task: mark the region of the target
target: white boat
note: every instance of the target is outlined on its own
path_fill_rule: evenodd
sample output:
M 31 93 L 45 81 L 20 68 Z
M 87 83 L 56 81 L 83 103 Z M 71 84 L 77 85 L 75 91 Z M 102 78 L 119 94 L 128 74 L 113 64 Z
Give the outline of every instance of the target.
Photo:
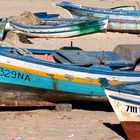
M 139 140 L 140 138 L 140 82 L 132 82 L 121 84 L 110 86 L 107 85 L 107 83 L 105 79 L 101 79 L 102 86 L 103 85 L 105 85 L 105 92 L 109 100 L 111 105 L 117 116 L 126 134 L 129 140 Z

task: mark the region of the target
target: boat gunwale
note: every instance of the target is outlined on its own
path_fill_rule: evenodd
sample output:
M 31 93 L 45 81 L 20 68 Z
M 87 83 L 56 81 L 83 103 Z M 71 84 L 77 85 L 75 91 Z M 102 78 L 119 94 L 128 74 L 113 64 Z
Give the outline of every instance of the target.
M 16 28 L 22 28 L 20 29 L 24 28 L 22 29 L 26 30 L 30 31 L 28 30 L 34 30 L 32 29 L 37 30 L 35 29 L 40 30 L 44 30 L 55 29 L 59 28 L 57 29 L 62 28 L 62 29 L 65 28 L 75 26 L 80 26 L 85 24 L 87 27 L 86 23 L 87 24 L 89 24 L 88 27 L 92 22 L 94 24 L 95 21 L 96 24 L 94 25 L 98 26 L 100 26 L 100 24 L 103 25 L 105 25 L 104 21 L 108 22 L 106 21 L 109 19 L 105 18 L 102 20 L 92 20 L 92 19 L 87 21 L 81 22 L 83 23 L 73 24 L 68 24 L 67 26 L 67 24 L 56 26 L 51 26 L 53 27 L 48 26 L 50 27 L 42 25 L 37 26 L 31 25 L 25 25 L 11 21 L 10 22 L 12 26 L 16 26 Z
M 140 101 L 135 101 L 134 99 L 127 99 L 127 97 L 124 98 L 123 97 L 119 97 L 115 95 L 108 95 L 111 99 L 117 100 L 117 101 L 121 101 L 121 102 L 130 103 L 130 104 L 134 104 L 134 105 L 140 105 Z M 137 94 L 130 93 L 129 92 L 127 93 L 127 92 L 123 92 L 123 94 L 128 94 L 133 96 L 134 95 L 140 96 Z M 133 94 L 133 95 L 132 94 Z
M 85 11 L 93 13 L 95 12 L 96 13 L 111 14 L 116 15 L 114 14 L 120 15 L 124 15 L 131 16 L 135 15 L 139 16 L 140 14 L 140 12 L 137 10 L 135 10 L 137 12 L 134 12 L 134 10 L 123 10 L 114 11 L 114 9 L 111 13 L 111 11 L 99 11 L 86 9 L 82 8 L 82 5 L 81 7 L 76 5 L 72 6 L 74 5 L 68 5 L 66 6 L 62 5 L 64 6 L 60 6 L 67 10 L 70 10 L 71 12 L 71 9 L 75 9 L 80 11 L 84 11 L 85 13 Z M 123 11 L 125 12 L 127 13 L 123 13 Z M 119 11 L 121 12 L 118 12 Z
M 81 72 L 92 74 L 104 75 L 117 76 L 135 77 L 140 77 L 140 72 L 136 71 L 129 71 L 113 70 L 104 70 L 106 69 L 100 70 L 95 68 L 95 69 L 89 67 L 85 67 L 73 64 L 65 64 L 53 62 L 48 61 L 39 59 L 37 58 L 24 56 L 22 55 L 10 55 L 4 51 L 2 52 L 1 50 L 0 55 L 1 55 L 5 57 L 12 58 L 12 59 L 16 59 L 16 60 L 25 62 L 39 65 L 43 66 L 47 66 L 49 67 L 61 69 L 68 70 L 72 71 Z
M 119 92 L 120 94 L 120 92 L 124 94 L 131 94 L 133 97 L 133 95 L 140 96 L 140 92 L 139 94 L 140 90 L 127 88 L 126 86 L 133 85 L 131 86 L 136 85 L 140 85 L 140 82 L 126 82 L 128 83 L 123 83 L 115 85 L 111 86 L 113 85 L 110 85 L 104 88 L 109 91 Z

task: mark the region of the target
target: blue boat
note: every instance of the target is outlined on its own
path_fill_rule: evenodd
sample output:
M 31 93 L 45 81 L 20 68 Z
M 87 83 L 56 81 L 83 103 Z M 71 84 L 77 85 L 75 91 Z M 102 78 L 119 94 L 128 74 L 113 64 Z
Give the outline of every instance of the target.
M 0 96 L 0 105 L 4 105 L 8 103 L 13 101 L 16 105 L 20 102 L 24 103 L 33 101 L 36 102 L 42 102 L 49 101 L 53 102 L 58 101 L 82 100 L 95 101 L 107 101 L 103 88 L 102 88 L 98 79 L 101 78 L 107 78 L 112 85 L 115 84 L 133 81 L 140 81 L 140 71 L 135 71 L 136 64 L 139 62 L 140 50 L 138 46 L 133 46 L 133 50 L 131 46 L 117 46 L 114 51 L 107 51 L 103 52 L 93 51 L 71 50 L 51 50 L 29 49 L 24 49 L 7 47 L 1 46 L 0 49 Z M 127 55 L 123 55 L 123 52 L 128 52 Z M 1 101 L 5 101 L 5 104 L 2 102 Z
M 85 6 L 79 6 L 73 3 L 69 2 L 61 1 L 63 2 L 57 3 L 55 4 L 59 6 L 60 6 L 67 10 L 71 15 L 72 17 L 75 16 L 82 17 L 80 16 L 96 18 L 107 17 L 109 18 L 108 27 L 108 31 L 116 31 L 120 32 L 135 33 L 140 33 L 140 11 L 138 10 L 134 10 L 128 7 L 125 7 L 121 9 L 114 9 L 98 8 L 93 8 Z

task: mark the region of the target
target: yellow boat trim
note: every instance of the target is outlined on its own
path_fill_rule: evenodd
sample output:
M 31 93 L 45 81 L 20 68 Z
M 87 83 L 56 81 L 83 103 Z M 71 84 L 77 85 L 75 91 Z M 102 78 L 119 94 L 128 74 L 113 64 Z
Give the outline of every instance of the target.
M 100 83 L 97 79 L 85 78 L 78 78 L 73 76 L 67 75 L 52 74 L 52 75 L 45 72 L 43 72 L 39 70 L 35 70 L 27 68 L 16 66 L 10 64 L 0 63 L 1 68 L 2 67 L 11 69 L 24 72 L 31 74 L 38 75 L 38 76 L 42 76 L 50 78 L 53 78 L 57 80 L 64 80 L 68 81 L 81 83 L 88 84 L 93 84 L 100 85 Z M 114 85 L 112 84 L 117 84 L 122 83 L 124 82 L 114 81 L 109 81 L 109 84 Z

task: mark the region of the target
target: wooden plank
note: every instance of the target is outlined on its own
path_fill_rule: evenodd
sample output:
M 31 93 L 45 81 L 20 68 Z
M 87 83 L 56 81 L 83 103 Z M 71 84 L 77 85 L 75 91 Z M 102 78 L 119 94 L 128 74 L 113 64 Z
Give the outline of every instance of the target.
M 74 64 L 83 65 L 92 65 L 103 64 L 109 66 L 132 66 L 133 64 L 131 60 L 132 59 L 127 59 L 124 57 L 120 55 L 116 54 L 115 53 L 110 51 L 104 52 L 90 51 L 74 50 L 58 50 L 57 53 L 58 53 L 70 61 Z
M 57 53 L 68 59 L 71 63 L 81 65 L 88 65 L 99 64 L 99 62 L 98 58 L 94 57 L 95 56 L 90 56 L 90 55 L 87 51 L 77 50 L 58 50 Z
M 51 54 L 55 57 L 53 58 L 55 58 L 59 61 L 64 64 L 70 64 L 70 61 L 69 61 L 62 57 L 58 54 L 56 53 Z
M 56 104 L 52 102 L 44 101 L 30 101 L 32 100 L 27 101 L 13 100 L 7 99 L 3 100 L 5 99 L 1 100 L 0 101 L 0 108 L 1 106 L 4 107 L 38 107 L 49 106 L 53 106 L 51 107 L 56 106 Z

